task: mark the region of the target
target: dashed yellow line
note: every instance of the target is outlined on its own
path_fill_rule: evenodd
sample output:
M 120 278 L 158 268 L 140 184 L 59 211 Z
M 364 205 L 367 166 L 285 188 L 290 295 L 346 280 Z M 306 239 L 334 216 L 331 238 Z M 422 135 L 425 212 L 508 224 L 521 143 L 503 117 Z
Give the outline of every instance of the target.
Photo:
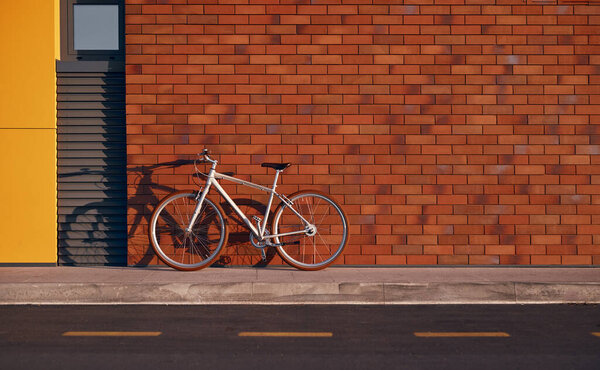
M 154 337 L 159 336 L 163 333 L 159 332 L 153 332 L 131 331 L 126 332 L 122 331 L 68 331 L 61 334 L 64 336 L 90 337 Z
M 154 332 L 130 331 L 126 332 L 122 331 L 66 331 L 61 336 L 76 337 L 153 337 L 160 336 L 163 332 Z M 510 334 L 503 332 L 413 332 L 414 336 L 419 337 L 434 337 L 443 338 L 466 337 L 510 337 Z M 240 332 L 237 336 L 244 337 L 333 337 L 333 332 Z M 600 338 L 600 332 L 592 332 L 589 334 Z
M 244 337 L 332 337 L 334 333 L 330 332 L 240 332 L 237 336 Z
M 453 337 L 510 337 L 509 333 L 503 332 L 414 332 L 415 337 L 440 337 L 444 338 Z

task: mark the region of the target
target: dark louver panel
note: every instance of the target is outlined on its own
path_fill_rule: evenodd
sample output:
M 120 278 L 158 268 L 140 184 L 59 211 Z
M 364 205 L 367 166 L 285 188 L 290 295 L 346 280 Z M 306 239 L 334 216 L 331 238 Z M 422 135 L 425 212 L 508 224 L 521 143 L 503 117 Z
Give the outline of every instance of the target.
M 58 260 L 60 265 L 125 265 L 127 261 L 126 202 L 126 153 L 125 130 L 125 78 L 122 66 L 105 62 L 57 62 L 58 160 Z

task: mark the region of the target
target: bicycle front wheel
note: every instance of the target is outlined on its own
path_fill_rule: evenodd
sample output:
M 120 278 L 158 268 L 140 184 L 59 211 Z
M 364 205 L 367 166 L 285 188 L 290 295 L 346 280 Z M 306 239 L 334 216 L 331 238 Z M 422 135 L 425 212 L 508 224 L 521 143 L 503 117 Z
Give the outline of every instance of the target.
M 149 236 L 154 250 L 157 255 L 165 264 L 176 269 L 189 271 L 201 269 L 215 262 L 227 240 L 228 235 L 223 210 L 219 205 L 206 198 L 201 207 L 200 212 L 190 231 L 186 232 L 197 204 L 195 193 L 183 191 L 173 193 L 164 198 L 157 206 L 152 216 L 149 231 Z
M 293 233 L 299 231 L 304 232 L 285 236 L 281 236 L 273 238 L 277 244 L 281 244 L 277 249 L 282 259 L 292 266 L 302 270 L 317 270 L 322 269 L 333 263 L 341 254 L 347 242 L 349 225 L 345 213 L 337 203 L 322 193 L 315 191 L 300 191 L 290 196 L 289 199 L 295 212 L 285 203 L 281 203 L 275 213 L 272 226 L 273 234 Z M 311 225 L 306 225 L 296 212 L 304 218 Z

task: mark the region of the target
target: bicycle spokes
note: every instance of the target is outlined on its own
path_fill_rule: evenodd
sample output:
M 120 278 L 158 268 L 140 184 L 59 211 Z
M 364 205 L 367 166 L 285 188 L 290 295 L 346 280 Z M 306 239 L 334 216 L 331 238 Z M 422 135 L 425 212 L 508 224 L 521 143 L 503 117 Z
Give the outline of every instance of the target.
M 206 199 L 200 210 L 199 214 L 191 228 L 187 230 L 197 204 L 193 194 L 179 194 L 168 199 L 158 208 L 159 212 L 154 216 L 152 226 L 154 230 L 152 238 L 159 256 L 178 267 L 193 269 L 208 263 L 223 246 L 225 233 L 223 216 L 214 204 Z
M 303 269 L 321 268 L 332 262 L 339 254 L 345 243 L 347 236 L 347 223 L 340 208 L 330 199 L 319 194 L 307 193 L 301 193 L 292 199 L 294 209 L 311 225 L 305 225 L 297 215 L 286 205 L 276 216 L 278 234 L 300 230 L 306 230 L 303 234 L 279 237 L 278 239 L 282 244 L 279 249 L 284 259 L 289 259 Z

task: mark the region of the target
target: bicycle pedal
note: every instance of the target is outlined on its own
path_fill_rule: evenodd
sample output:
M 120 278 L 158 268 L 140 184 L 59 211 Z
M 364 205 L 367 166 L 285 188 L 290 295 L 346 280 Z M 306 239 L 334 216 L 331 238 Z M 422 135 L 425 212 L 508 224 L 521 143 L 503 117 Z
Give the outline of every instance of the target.
M 299 245 L 300 243 L 299 239 L 298 241 L 288 242 L 280 243 L 281 246 L 286 245 Z

